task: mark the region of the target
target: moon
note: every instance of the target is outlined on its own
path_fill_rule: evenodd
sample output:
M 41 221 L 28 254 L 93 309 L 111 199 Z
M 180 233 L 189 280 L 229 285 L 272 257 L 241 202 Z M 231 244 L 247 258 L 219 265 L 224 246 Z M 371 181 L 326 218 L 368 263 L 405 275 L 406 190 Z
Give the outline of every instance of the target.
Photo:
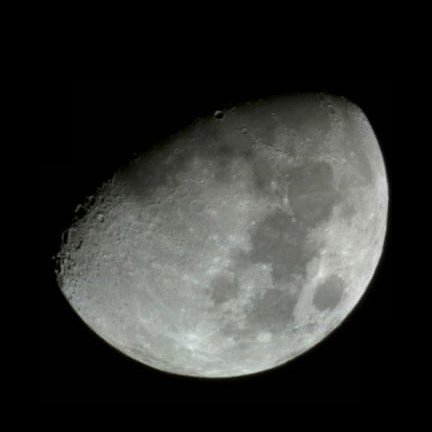
M 384 162 L 376 137 L 368 120 L 360 108 L 346 99 L 325 94 L 304 94 L 292 96 L 281 96 L 244 103 L 196 121 L 152 150 L 143 153 L 121 168 L 78 208 L 75 220 L 64 236 L 58 256 L 57 279 L 64 295 L 81 319 L 110 345 L 143 364 L 163 371 L 182 375 L 213 378 L 242 376 L 268 370 L 285 363 L 312 348 L 342 323 L 362 297 L 373 276 L 382 253 L 387 224 L 388 186 Z

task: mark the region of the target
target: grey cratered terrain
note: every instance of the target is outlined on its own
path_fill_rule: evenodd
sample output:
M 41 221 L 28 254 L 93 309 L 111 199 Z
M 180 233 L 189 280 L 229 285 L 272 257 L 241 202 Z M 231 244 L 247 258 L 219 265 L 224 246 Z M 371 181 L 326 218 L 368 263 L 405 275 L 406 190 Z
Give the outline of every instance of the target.
M 231 377 L 263 371 L 284 363 L 313 347 L 341 323 L 359 301 L 371 280 L 382 252 L 386 228 L 388 193 L 384 162 L 374 133 L 362 110 L 345 99 L 321 94 L 281 97 L 243 104 L 211 117 L 200 119 L 150 152 L 135 159 L 100 187 L 93 199 L 82 206 L 87 210 L 69 229 L 59 255 L 58 280 L 64 294 L 78 315 L 99 335 L 118 350 L 145 364 L 164 371 L 200 377 Z

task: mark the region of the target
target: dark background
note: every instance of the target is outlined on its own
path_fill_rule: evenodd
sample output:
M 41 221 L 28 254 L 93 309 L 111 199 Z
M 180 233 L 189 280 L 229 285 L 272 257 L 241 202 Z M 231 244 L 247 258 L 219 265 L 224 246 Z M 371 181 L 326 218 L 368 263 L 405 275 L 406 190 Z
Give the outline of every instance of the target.
M 58 250 L 61 232 L 71 223 L 75 207 L 118 167 L 135 153 L 150 148 L 162 139 L 186 125 L 199 116 L 247 99 L 285 92 L 324 91 L 344 96 L 356 103 L 365 111 L 376 133 L 384 155 L 391 187 L 392 177 L 392 81 L 192 80 L 154 80 L 150 81 L 61 81 L 46 91 L 49 114 L 39 165 L 40 303 L 40 396 L 42 402 L 63 403 L 279 403 L 331 404 L 380 402 L 391 395 L 393 387 L 393 337 L 392 282 L 390 274 L 391 212 L 385 251 L 374 280 L 359 305 L 341 326 L 320 344 L 305 354 L 283 366 L 257 375 L 226 380 L 211 380 L 181 377 L 157 371 L 135 362 L 112 348 L 90 330 L 73 311 L 61 293 L 55 281 L 53 256 Z

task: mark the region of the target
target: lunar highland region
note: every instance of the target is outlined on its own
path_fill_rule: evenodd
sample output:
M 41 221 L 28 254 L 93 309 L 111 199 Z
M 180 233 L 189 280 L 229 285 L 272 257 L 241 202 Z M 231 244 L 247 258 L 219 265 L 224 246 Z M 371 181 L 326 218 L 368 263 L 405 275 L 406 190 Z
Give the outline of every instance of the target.
M 141 363 L 166 372 L 199 377 L 232 377 L 264 371 L 285 363 L 312 348 L 336 328 L 354 308 L 370 283 L 382 252 L 387 222 L 388 188 L 383 158 L 371 125 L 360 108 L 343 98 L 322 94 L 306 94 L 295 96 L 282 96 L 241 104 L 201 119 L 119 169 L 80 209 L 79 214 L 67 233 L 58 256 L 58 282 L 69 303 L 86 324 L 112 346 Z

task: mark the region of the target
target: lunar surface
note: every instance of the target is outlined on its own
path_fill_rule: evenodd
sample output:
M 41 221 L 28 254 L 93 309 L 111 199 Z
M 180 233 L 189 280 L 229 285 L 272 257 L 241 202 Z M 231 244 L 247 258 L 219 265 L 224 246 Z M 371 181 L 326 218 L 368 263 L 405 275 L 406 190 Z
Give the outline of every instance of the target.
M 360 108 L 343 98 L 322 94 L 307 94 L 298 96 L 286 96 L 246 103 L 198 120 L 150 152 L 143 154 L 118 170 L 93 196 L 79 206 L 76 219 L 64 236 L 58 259 L 57 278 L 63 293 L 82 320 L 109 344 L 140 362 L 166 372 L 199 377 L 232 377 L 260 372 L 285 363 L 313 347 L 339 325 L 359 301 L 371 280 L 382 252 L 387 220 L 388 190 L 385 168 L 379 145 L 369 122 Z

